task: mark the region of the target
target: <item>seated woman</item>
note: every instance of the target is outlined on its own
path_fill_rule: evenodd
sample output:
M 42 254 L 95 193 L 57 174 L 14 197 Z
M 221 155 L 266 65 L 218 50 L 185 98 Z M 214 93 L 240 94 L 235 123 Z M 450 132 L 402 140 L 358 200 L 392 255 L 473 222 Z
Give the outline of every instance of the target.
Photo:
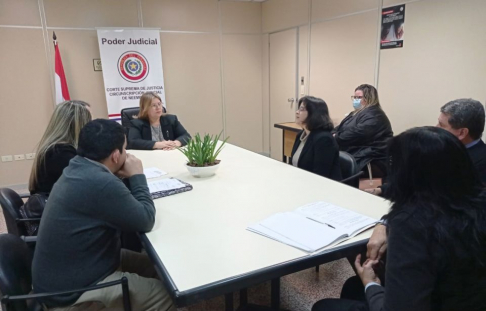
M 60 104 L 56 107 L 45 132 L 39 143 L 31 172 L 29 183 L 29 190 L 31 194 L 40 193 L 47 195 L 50 193 L 54 184 L 62 174 L 64 168 L 68 166 L 70 160 L 75 157 L 79 134 L 84 125 L 91 121 L 90 105 L 82 101 L 67 101 Z
M 352 95 L 354 111 L 349 114 L 333 131 L 336 140 L 341 150 L 350 153 L 355 158 L 361 171 L 371 161 L 377 162 L 377 164 L 382 170 L 386 169 L 385 159 L 386 155 L 386 145 L 388 140 L 393 134 L 390 122 L 385 113 L 381 108 L 377 90 L 371 85 L 364 84 L 356 87 L 354 97 Z
M 387 224 L 387 253 L 384 283 L 384 287 L 375 272 L 379 265 L 378 258 L 371 255 L 362 265 L 360 254 L 356 259 L 355 265 L 361 282 L 353 282 L 353 277 L 346 282 L 341 295 L 342 300 L 330 299 L 317 302 L 311 310 L 343 310 L 388 310 L 392 311 L 429 310 L 486 310 L 486 208 L 486 193 L 463 144 L 448 131 L 434 127 L 424 127 L 409 130 L 392 139 L 388 151 L 390 164 L 389 181 L 389 194 L 392 205 L 390 213 L 386 216 Z M 362 302 L 357 300 L 360 295 Z
M 291 155 L 291 163 L 295 166 L 311 172 L 337 181 L 341 180 L 341 172 L 339 160 L 339 152 L 338 147 L 331 133 L 333 128 L 333 124 L 330 118 L 327 105 L 322 99 L 309 96 L 300 99 L 296 113 L 296 123 L 302 127 L 303 131 L 298 134 L 295 141 Z
M 154 92 L 145 92 L 140 99 L 140 111 L 137 119 L 132 120 L 128 135 L 128 148 L 133 149 L 151 150 L 156 149 L 169 150 L 186 145 L 191 138 L 189 134 L 178 120 L 176 115 L 164 114 L 161 98 Z

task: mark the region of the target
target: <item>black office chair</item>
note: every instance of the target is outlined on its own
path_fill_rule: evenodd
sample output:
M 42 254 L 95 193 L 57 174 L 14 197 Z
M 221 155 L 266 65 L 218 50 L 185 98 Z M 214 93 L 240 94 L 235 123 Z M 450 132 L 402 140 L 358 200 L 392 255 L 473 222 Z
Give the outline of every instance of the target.
M 139 113 L 139 107 L 133 107 L 129 108 L 125 108 L 121 110 L 121 123 L 125 130 L 126 135 L 128 135 L 129 127 L 130 129 L 131 125 L 130 121 L 137 118 Z
M 11 189 L 7 188 L 0 188 L 0 204 L 2 208 L 8 232 L 17 236 L 23 236 L 28 235 L 25 224 L 23 224 L 27 221 L 33 222 L 41 220 L 37 218 L 23 219 L 20 213 L 19 209 L 24 203 L 21 198 L 16 192 Z
M 128 279 L 124 277 L 119 280 L 75 290 L 50 293 L 29 294 L 32 289 L 32 277 L 31 273 L 32 259 L 32 251 L 22 239 L 12 234 L 0 234 L 0 294 L 3 311 L 10 311 L 43 310 L 37 299 L 42 298 L 84 292 L 112 286 L 122 284 L 124 311 L 131 311 L 128 283 Z
M 339 160 L 343 179 L 340 182 L 359 189 L 359 177 L 365 173 L 359 170 L 358 166 L 356 161 L 352 155 L 343 151 L 339 151 Z

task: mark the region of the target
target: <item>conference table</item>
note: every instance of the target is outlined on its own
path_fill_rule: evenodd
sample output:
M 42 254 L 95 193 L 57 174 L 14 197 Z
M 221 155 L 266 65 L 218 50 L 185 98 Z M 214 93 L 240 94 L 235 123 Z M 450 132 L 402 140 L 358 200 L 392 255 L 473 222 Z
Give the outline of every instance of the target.
M 157 211 L 153 230 L 141 235 L 141 241 L 178 308 L 184 306 L 225 294 L 226 310 L 233 310 L 233 292 L 241 290 L 240 304 L 247 304 L 246 288 L 271 280 L 272 288 L 272 309 L 279 309 L 279 284 L 280 277 L 338 259 L 363 249 L 372 232 L 368 230 L 340 244 L 326 248 L 318 253 L 311 254 L 247 230 L 247 225 L 256 223 L 277 212 L 291 211 L 303 205 L 318 201 L 325 201 L 379 219 L 388 211 L 390 202 L 359 190 L 227 143 L 218 157 L 221 162 L 215 176 L 204 178 L 192 177 L 185 166 L 185 157 L 179 150 L 165 151 L 128 151 L 142 160 L 144 168 L 156 167 L 168 173 L 158 179 L 174 177 L 192 185 L 194 190 L 153 200 Z

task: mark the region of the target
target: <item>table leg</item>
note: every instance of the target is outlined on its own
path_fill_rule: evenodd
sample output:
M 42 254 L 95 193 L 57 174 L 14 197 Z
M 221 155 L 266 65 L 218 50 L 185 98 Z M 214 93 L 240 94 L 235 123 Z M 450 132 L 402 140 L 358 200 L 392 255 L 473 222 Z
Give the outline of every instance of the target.
M 248 303 L 248 296 L 247 289 L 245 288 L 240 290 L 240 306 L 246 306 Z
M 280 278 L 276 278 L 276 279 L 271 280 L 271 306 L 272 310 L 279 310 L 280 308 Z
M 233 311 L 234 309 L 233 293 L 227 293 L 229 294 L 225 294 L 225 311 Z

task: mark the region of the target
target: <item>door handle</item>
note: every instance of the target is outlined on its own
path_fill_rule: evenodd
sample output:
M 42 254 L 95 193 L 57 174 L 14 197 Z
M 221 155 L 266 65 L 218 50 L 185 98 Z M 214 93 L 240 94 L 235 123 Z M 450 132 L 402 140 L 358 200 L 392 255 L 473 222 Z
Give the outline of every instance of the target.
M 292 103 L 296 100 L 294 98 L 288 98 L 288 102 Z

